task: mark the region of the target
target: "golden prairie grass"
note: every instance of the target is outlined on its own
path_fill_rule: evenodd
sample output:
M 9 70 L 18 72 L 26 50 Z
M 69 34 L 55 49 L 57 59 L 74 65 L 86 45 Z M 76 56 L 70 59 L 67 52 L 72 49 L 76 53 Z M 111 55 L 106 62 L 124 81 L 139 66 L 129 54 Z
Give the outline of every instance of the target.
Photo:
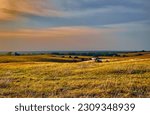
M 42 58 L 47 59 L 47 57 L 39 56 L 40 57 L 32 56 L 13 57 L 9 56 L 1 56 L 0 59 L 0 97 L 29 97 L 29 98 L 33 97 L 35 98 L 40 97 L 47 98 L 45 97 L 53 98 L 51 97 L 58 98 L 56 97 L 63 98 L 69 98 L 94 97 L 98 98 L 99 97 L 107 98 L 112 97 L 114 98 L 119 97 L 150 97 L 150 58 L 146 56 L 146 58 L 140 58 L 136 57 L 128 58 L 111 58 L 109 62 L 97 63 L 89 61 L 85 62 L 71 63 L 62 63 L 54 62 L 38 61 Z M 17 60 L 11 62 L 12 58 L 14 58 Z M 7 59 L 10 61 L 6 63 Z M 25 60 L 23 61 L 16 61 L 18 60 Z

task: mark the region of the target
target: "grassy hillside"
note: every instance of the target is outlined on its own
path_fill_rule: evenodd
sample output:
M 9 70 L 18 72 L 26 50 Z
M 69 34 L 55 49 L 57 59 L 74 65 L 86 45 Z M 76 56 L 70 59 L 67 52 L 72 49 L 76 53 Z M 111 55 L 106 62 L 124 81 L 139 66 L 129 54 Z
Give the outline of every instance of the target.
M 2 55 L 4 56 L 0 56 L 0 63 L 5 63 L 20 62 L 64 62 L 62 63 L 69 62 L 73 62 L 73 59 L 71 58 L 68 57 L 70 56 L 66 56 L 65 58 L 60 57 L 62 56 L 50 55 L 29 55 L 15 56 L 8 56 Z M 77 59 L 75 60 L 79 61 L 81 60 Z
M 81 62 L 73 63 L 68 63 L 68 60 L 73 60 L 68 58 L 52 57 L 43 55 L 33 56 L 0 56 L 0 97 L 150 97 L 150 55 L 147 54 L 142 56 L 135 56 L 123 58 L 123 57 L 117 58 L 119 57 L 104 57 L 103 63 L 98 63 L 90 61 Z

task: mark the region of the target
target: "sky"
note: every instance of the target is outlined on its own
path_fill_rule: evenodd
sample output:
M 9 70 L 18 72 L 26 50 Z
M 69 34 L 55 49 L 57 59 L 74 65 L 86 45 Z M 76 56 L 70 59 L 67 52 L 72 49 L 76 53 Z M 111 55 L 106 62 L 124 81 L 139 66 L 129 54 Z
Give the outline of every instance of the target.
M 150 12 L 150 0 L 0 0 L 0 51 L 37 51 L 60 50 L 150 50 Z

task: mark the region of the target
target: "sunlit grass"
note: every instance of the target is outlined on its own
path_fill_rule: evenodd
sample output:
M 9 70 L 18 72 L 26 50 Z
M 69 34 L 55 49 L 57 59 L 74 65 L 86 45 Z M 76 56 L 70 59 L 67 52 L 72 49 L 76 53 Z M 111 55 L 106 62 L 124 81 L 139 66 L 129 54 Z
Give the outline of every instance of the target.
M 109 62 L 97 63 L 89 61 L 85 62 L 71 63 L 64 63 L 40 61 L 42 57 L 42 59 L 49 59 L 48 55 L 43 57 L 41 56 L 26 56 L 18 57 L 4 56 L 0 56 L 0 97 L 150 97 L 150 57 L 142 58 L 133 58 L 135 57 L 125 59 L 123 58 L 111 58 Z M 10 61 L 6 63 L 7 59 Z M 16 61 L 12 60 L 15 59 Z

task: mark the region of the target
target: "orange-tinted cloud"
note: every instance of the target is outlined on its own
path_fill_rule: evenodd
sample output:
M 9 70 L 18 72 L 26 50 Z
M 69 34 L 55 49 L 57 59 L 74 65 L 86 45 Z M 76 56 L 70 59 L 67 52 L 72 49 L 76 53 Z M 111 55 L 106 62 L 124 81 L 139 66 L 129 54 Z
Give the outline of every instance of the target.
M 26 14 L 42 16 L 61 16 L 61 12 L 57 11 L 57 10 L 54 4 L 48 0 L 43 0 L 45 1 L 41 0 L 0 0 L 0 20 L 11 20 L 17 18 L 21 15 Z
M 108 29 L 103 28 L 101 29 L 97 28 L 83 27 L 56 27 L 58 28 L 54 28 L 38 29 L 23 29 L 11 31 L 0 31 L 0 38 L 30 38 L 34 39 L 39 38 L 49 38 L 53 39 L 58 38 L 74 37 L 83 36 L 87 36 L 91 35 L 92 37 L 92 35 L 96 36 L 108 33 L 109 34 L 117 30 L 113 29 L 110 29 L 106 28 Z
M 10 31 L 0 31 L 0 50 L 3 51 L 10 51 L 21 50 L 19 51 L 28 50 L 74 50 L 80 50 L 97 49 L 105 47 L 111 47 L 110 42 L 111 44 L 113 43 L 113 39 L 109 39 L 114 37 L 112 35 L 115 31 L 119 31 L 118 30 L 109 28 L 102 28 L 82 27 L 57 27 L 55 28 L 35 29 L 26 29 Z

